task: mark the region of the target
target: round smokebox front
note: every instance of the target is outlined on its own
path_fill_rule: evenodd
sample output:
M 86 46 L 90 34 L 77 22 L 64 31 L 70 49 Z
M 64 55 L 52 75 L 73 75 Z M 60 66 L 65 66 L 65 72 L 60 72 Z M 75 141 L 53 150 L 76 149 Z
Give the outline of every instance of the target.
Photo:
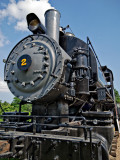
M 47 36 L 43 35 L 33 35 L 27 37 L 17 44 L 13 50 L 11 52 L 7 60 L 5 68 L 5 79 L 8 83 L 8 86 L 12 93 L 16 96 L 25 101 L 33 101 L 39 99 L 45 95 L 50 89 L 52 84 L 55 84 L 56 80 L 56 77 L 52 76 L 52 74 L 55 70 L 57 63 L 56 61 L 58 56 L 56 56 L 57 54 L 56 48 L 54 44 Z

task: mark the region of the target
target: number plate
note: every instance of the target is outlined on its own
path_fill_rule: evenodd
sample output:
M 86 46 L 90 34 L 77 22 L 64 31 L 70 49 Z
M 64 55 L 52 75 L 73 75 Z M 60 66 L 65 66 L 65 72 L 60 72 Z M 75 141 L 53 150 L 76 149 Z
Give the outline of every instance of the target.
M 32 61 L 30 56 L 26 54 L 22 56 L 21 56 L 18 61 L 17 64 L 17 65 L 19 69 L 25 71 L 23 70 L 28 70 L 28 69 L 30 66 Z

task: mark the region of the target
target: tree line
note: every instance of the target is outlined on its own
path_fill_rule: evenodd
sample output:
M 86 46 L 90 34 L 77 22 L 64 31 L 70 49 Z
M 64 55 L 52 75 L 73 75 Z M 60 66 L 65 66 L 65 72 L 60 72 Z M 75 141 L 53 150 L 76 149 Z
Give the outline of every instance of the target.
M 21 101 L 19 98 L 15 97 L 14 96 L 12 103 L 9 103 L 5 101 L 3 103 L 1 99 L 0 102 L 0 106 L 1 104 L 0 111 L 0 115 L 4 112 L 16 112 L 14 111 L 19 112 L 19 105 Z M 23 106 L 22 104 L 21 112 L 29 112 L 29 115 L 31 113 L 32 109 L 32 105 L 30 104 L 24 104 Z
M 119 93 L 115 88 L 114 90 L 116 103 L 120 103 L 120 97 Z
M 14 96 L 12 103 L 9 103 L 5 101 L 3 103 L 1 99 L 0 102 L 0 106 L 1 104 L 0 111 L 0 115 L 4 112 L 16 112 L 14 111 L 18 112 L 19 110 L 19 105 L 21 100 L 19 98 L 15 97 Z M 31 113 L 32 109 L 32 105 L 30 104 L 24 104 L 23 106 L 22 104 L 21 112 L 29 112 L 29 115 Z M 115 97 L 116 103 L 120 103 L 120 97 L 119 93 L 115 88 L 114 92 L 115 90 Z

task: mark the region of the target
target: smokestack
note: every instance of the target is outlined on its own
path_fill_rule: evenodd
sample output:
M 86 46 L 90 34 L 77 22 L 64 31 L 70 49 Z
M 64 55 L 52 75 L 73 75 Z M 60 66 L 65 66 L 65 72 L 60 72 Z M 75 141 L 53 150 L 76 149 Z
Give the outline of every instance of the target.
M 50 9 L 46 11 L 45 14 L 45 22 L 46 30 L 46 34 L 52 38 L 58 43 L 59 43 L 59 32 L 60 18 L 60 14 L 57 10 L 53 9 Z

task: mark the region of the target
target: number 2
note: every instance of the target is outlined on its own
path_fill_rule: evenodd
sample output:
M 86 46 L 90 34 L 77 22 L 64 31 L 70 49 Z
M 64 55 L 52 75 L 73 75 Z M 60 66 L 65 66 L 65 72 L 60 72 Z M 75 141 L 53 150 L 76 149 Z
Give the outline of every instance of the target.
M 21 61 L 21 63 L 22 61 L 21 66 L 27 65 L 26 60 L 27 59 L 22 59 Z

